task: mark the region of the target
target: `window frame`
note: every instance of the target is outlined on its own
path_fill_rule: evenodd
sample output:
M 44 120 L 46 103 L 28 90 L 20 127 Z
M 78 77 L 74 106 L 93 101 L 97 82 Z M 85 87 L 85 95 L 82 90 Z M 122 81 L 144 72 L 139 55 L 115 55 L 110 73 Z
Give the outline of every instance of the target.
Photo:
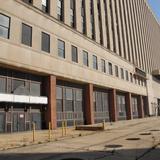
M 76 46 L 72 45 L 71 44 L 71 48 L 72 58 L 72 62 L 78 63 L 78 48 Z M 73 52 L 73 47 L 76 51 L 76 57 L 74 58 L 75 53 L 74 55 L 75 52 Z
M 41 50 L 45 52 L 50 53 L 50 35 L 48 33 L 42 32 L 41 33 Z M 44 46 L 43 48 L 43 35 L 48 36 L 48 38 L 47 36 L 49 44 L 47 46 L 48 49 L 46 51 Z
M 32 26 L 29 25 L 25 23 L 22 23 L 22 27 L 21 36 L 21 44 L 25 45 L 26 46 L 32 47 L 32 31 L 33 33 L 32 28 L 33 30 Z M 30 28 L 31 30 L 31 32 L 30 35 L 31 33 L 30 40 L 29 44 L 28 44 L 24 42 L 23 41 L 23 26 L 26 26 Z
M 64 59 L 65 59 L 66 55 L 65 54 L 65 42 L 62 40 L 58 39 L 58 47 L 57 45 L 58 49 L 58 56 Z M 63 50 L 59 48 L 59 42 L 62 42 L 63 44 Z M 62 57 L 59 53 L 60 50 L 63 51 L 63 55 Z

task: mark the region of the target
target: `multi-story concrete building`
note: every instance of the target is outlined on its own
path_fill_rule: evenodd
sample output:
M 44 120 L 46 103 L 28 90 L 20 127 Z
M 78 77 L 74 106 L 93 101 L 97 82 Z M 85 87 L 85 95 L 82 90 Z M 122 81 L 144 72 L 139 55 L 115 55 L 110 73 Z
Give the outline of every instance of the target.
M 60 126 L 63 120 L 67 120 L 68 125 L 73 125 L 74 121 L 78 124 L 91 124 L 101 122 L 104 120 L 108 121 L 129 120 L 135 118 L 141 118 L 154 115 L 157 111 L 157 107 L 160 101 L 160 53 L 159 55 L 160 47 L 159 43 L 160 39 L 160 27 L 145 0 L 0 0 L 0 86 L 0 132 L 9 132 L 30 130 L 32 122 L 35 122 L 37 129 L 46 128 L 51 121 L 53 129 Z

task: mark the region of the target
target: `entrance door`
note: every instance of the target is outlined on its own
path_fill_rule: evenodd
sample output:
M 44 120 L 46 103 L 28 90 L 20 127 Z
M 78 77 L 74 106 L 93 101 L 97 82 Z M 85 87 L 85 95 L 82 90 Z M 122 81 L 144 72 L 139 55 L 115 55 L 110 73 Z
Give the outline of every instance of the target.
M 25 117 L 24 113 L 13 113 L 13 132 L 24 131 L 25 131 Z
M 0 113 L 0 133 L 3 133 L 5 130 L 5 113 Z

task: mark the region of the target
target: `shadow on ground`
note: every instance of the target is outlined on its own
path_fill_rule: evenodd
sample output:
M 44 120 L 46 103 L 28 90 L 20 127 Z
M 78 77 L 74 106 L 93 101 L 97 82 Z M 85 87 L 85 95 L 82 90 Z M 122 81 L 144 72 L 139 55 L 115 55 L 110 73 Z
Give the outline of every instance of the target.
M 129 150 L 113 148 L 109 150 L 106 149 L 108 148 L 104 148 L 104 150 L 100 151 L 90 151 L 86 149 L 86 151 L 82 151 L 69 153 L 30 153 L 22 154 L 24 153 L 19 154 L 13 153 L 1 153 L 0 156 L 0 160 L 160 160 L 160 149 L 156 148 L 134 149 L 127 149 Z

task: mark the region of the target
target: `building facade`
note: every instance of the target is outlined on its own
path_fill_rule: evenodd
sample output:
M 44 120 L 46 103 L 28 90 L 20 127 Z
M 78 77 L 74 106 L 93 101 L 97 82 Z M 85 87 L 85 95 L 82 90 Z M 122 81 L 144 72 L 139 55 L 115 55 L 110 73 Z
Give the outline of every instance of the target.
M 136 118 L 142 118 L 156 115 L 160 101 L 160 62 L 159 46 L 160 36 L 160 29 L 159 25 L 145 0 L 45 0 L 0 0 L 1 3 L 0 8 L 0 132 L 13 132 L 30 130 L 34 121 L 37 129 L 47 128 L 50 121 L 53 129 L 61 126 L 63 120 L 67 121 L 68 125 L 79 124 L 92 124 L 102 122 L 103 120 L 108 121 L 128 120 Z

